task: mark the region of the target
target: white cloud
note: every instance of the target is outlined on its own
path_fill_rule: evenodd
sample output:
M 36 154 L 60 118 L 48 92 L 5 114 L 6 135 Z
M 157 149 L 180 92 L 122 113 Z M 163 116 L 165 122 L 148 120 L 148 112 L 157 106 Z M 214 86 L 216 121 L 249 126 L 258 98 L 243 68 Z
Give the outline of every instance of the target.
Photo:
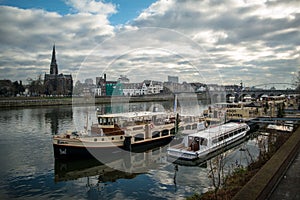
M 13 80 L 26 80 L 27 77 L 35 78 L 40 74 L 48 73 L 51 58 L 52 46 L 55 42 L 57 53 L 57 60 L 59 67 L 59 71 L 65 73 L 76 73 L 76 69 L 93 48 L 106 39 L 114 35 L 114 28 L 107 19 L 107 12 L 99 14 L 83 13 L 69 14 L 64 16 L 54 12 L 48 12 L 43 10 L 33 9 L 21 9 L 13 7 L 4 6 L 0 6 L 0 35 L 1 33 L 0 42 L 1 42 L 0 51 L 1 58 L 0 67 L 5 70 L 1 72 L 0 79 L 9 78 Z M 31 71 L 27 67 L 30 66 Z
M 110 3 L 104 3 L 103 1 L 87 0 L 66 0 L 66 3 L 71 6 L 77 11 L 80 13 L 89 13 L 106 15 L 116 13 L 116 6 Z
M 295 1 L 245 1 L 235 0 L 219 1 L 215 0 L 193 1 L 182 1 L 178 0 L 171 3 L 166 3 L 167 1 L 162 0 L 155 3 L 143 12 L 133 23 L 134 26 L 143 27 L 163 27 L 178 31 L 196 42 L 205 49 L 216 66 L 225 66 L 227 71 L 222 77 L 225 83 L 230 83 L 232 77 L 224 76 L 227 74 L 234 76 L 241 80 L 249 80 L 249 84 L 256 83 L 249 78 L 255 73 L 256 79 L 255 81 L 268 82 L 263 74 L 262 67 L 266 65 L 270 67 L 268 73 L 273 75 L 271 79 L 284 82 L 291 81 L 290 71 L 299 71 L 299 51 L 296 47 L 300 45 L 300 19 L 299 2 Z M 242 69 L 249 68 L 248 71 Z M 280 69 L 286 69 L 284 72 Z

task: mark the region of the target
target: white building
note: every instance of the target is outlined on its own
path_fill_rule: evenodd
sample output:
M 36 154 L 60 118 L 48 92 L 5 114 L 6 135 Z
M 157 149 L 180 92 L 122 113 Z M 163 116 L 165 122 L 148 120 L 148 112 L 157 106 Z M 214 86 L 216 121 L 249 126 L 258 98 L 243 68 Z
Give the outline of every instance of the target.
M 155 94 L 159 94 L 163 89 L 163 84 L 160 82 L 159 82 L 147 80 L 141 83 L 123 83 L 123 95 L 126 96 L 135 96 L 144 95 Z

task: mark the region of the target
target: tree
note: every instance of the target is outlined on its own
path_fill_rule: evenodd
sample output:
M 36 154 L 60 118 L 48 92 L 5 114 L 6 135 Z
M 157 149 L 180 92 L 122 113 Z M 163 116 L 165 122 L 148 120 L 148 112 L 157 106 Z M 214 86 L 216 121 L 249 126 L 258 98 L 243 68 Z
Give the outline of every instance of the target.
M 31 78 L 27 79 L 29 87 L 30 94 L 34 96 L 38 96 L 42 94 L 44 94 L 44 87 L 45 89 L 42 78 L 41 79 L 41 75 L 39 75 L 37 79 L 38 80 L 32 80 Z
M 300 71 L 298 71 L 298 73 L 296 77 L 294 83 L 295 81 L 296 89 L 295 89 L 299 94 L 300 92 Z M 298 110 L 300 110 L 300 102 L 299 95 L 296 100 L 298 103 Z
M 298 73 L 295 79 L 296 89 L 298 91 L 300 91 L 300 71 L 298 71 Z
M 224 152 L 220 153 L 220 154 L 213 158 L 208 161 L 210 169 L 209 173 L 209 177 L 211 178 L 214 189 L 214 195 L 215 199 L 218 199 L 218 192 L 220 188 L 226 181 L 226 177 L 228 176 L 225 176 L 224 169 L 226 162 L 225 163 L 226 157 L 226 153 Z
M 77 83 L 76 81 L 74 88 L 73 89 L 73 95 L 82 95 L 83 93 L 83 87 L 84 87 L 82 83 L 78 80 L 77 79 Z
M 18 81 L 14 81 L 16 82 L 13 82 L 13 89 L 12 87 L 13 92 L 12 90 L 14 96 L 18 96 L 16 95 L 21 94 L 25 91 L 24 85 L 23 87 L 21 80 L 20 83 Z

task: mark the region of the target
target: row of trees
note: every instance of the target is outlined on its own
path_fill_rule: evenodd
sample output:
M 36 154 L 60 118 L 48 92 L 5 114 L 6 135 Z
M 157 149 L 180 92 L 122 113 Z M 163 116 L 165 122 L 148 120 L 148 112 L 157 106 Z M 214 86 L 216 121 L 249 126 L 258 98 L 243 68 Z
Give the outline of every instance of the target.
M 27 79 L 28 84 L 27 85 L 23 85 L 22 81 L 16 81 L 12 82 L 11 80 L 0 80 L 0 96 L 8 97 L 22 95 L 38 96 L 45 93 L 44 92 L 45 90 L 43 81 L 40 74 L 36 80 L 34 80 L 30 78 Z

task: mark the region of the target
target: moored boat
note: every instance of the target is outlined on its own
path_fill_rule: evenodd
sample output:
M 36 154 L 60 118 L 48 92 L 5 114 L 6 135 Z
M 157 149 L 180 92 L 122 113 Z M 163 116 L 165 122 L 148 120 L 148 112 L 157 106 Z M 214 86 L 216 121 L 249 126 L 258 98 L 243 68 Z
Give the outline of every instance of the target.
M 92 124 L 91 129 L 80 132 L 72 131 L 68 131 L 65 133 L 53 136 L 53 143 L 55 158 L 68 158 L 75 157 L 73 158 L 86 157 L 95 154 L 111 153 L 120 150 L 119 148 L 131 151 L 134 146 L 137 150 L 140 146 L 147 148 L 147 144 L 161 144 L 171 141 L 175 134 L 175 116 L 162 112 L 130 112 L 128 113 L 104 114 L 97 115 L 98 123 Z
M 168 148 L 167 151 L 167 155 L 173 158 L 177 159 L 190 160 L 194 160 L 205 157 L 212 153 L 225 147 L 245 137 L 247 132 L 250 130 L 249 126 L 245 123 L 237 123 L 231 122 L 229 123 L 223 124 L 212 127 L 206 129 L 192 134 L 186 135 L 181 143 Z

